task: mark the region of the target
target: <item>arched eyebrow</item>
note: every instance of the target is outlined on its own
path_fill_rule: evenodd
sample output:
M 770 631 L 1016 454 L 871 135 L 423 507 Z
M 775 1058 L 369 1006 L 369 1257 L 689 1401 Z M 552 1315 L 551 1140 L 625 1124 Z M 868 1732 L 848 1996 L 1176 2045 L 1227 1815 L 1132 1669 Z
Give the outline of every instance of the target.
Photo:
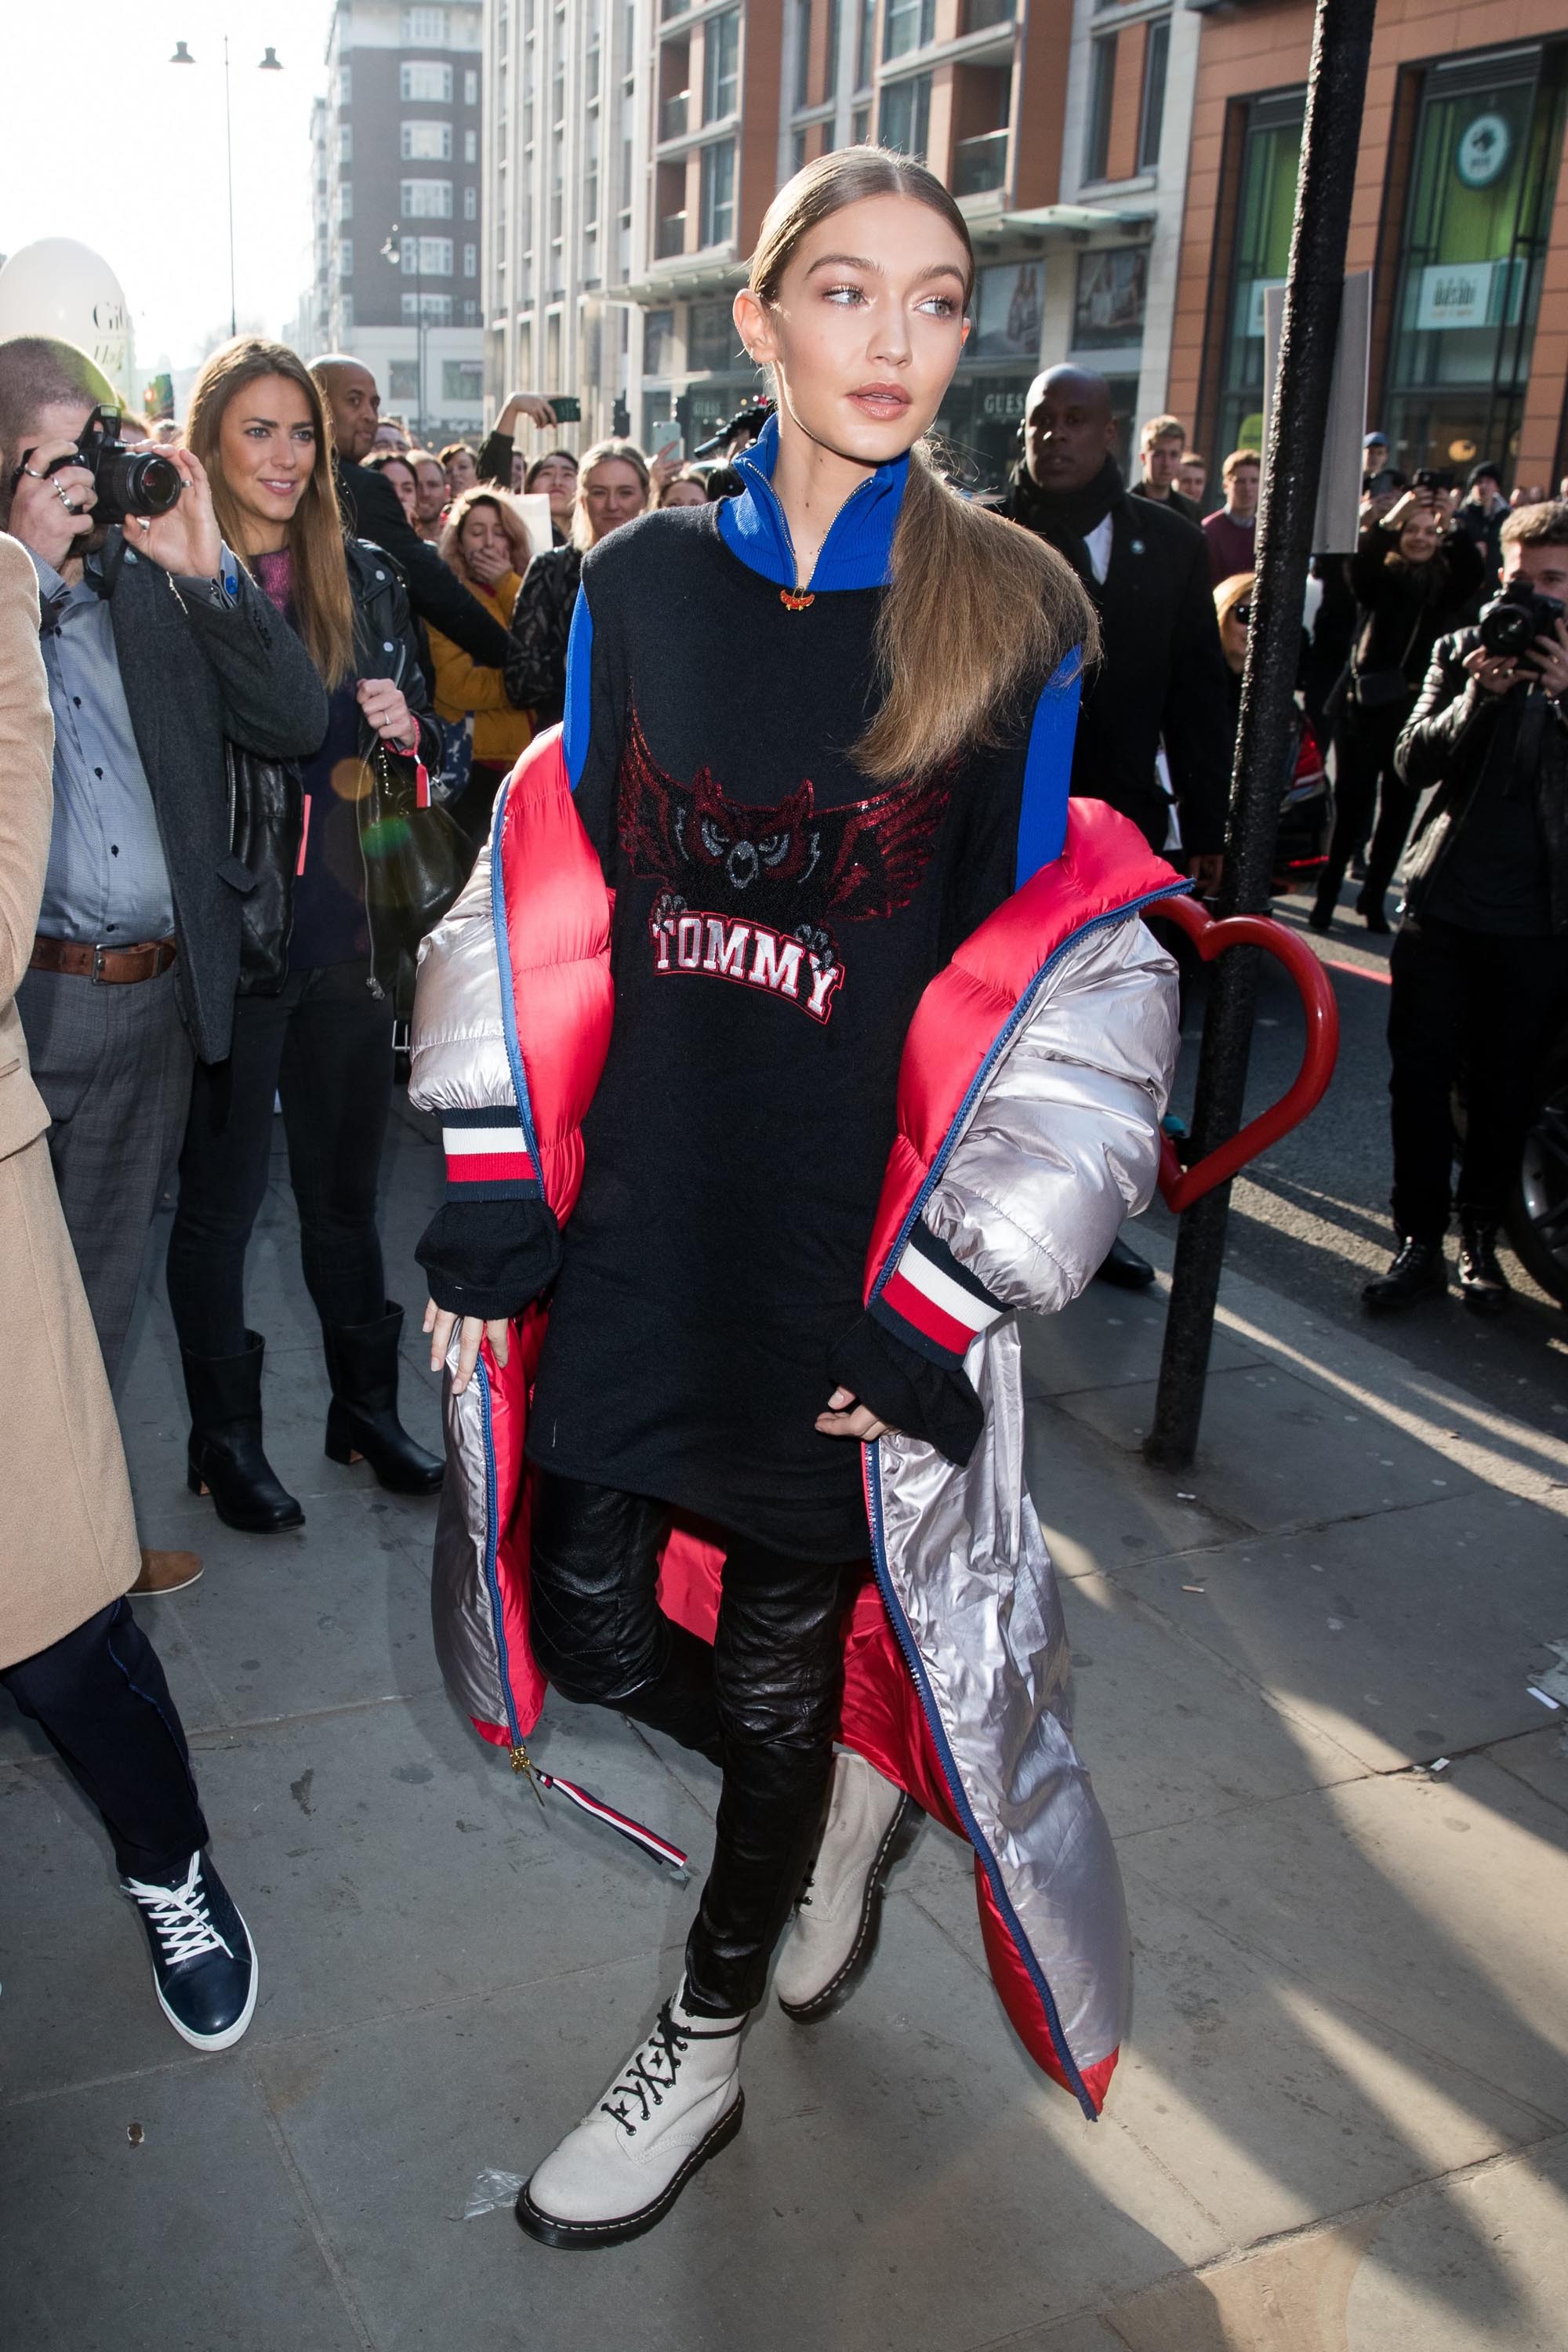
M 818 257 L 809 267 L 808 276 L 825 268 L 851 268 L 879 276 L 886 275 L 881 264 L 868 257 L 847 253 L 831 253 Z M 967 285 L 964 272 L 956 264 L 937 262 L 916 274 L 918 283 L 940 278 L 952 278 L 962 286 Z
M 279 420 L 258 414 L 252 414 L 242 420 L 247 424 L 259 425 L 269 430 L 280 429 Z M 289 429 L 306 429 L 314 430 L 313 421 L 307 418 L 299 420 Z

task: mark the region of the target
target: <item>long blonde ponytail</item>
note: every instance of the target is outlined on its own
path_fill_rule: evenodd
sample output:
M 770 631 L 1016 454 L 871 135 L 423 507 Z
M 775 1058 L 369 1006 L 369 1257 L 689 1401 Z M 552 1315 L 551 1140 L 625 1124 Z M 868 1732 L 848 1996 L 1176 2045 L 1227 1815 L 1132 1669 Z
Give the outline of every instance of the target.
M 939 475 L 925 446 L 910 452 L 907 484 L 892 545 L 890 580 L 878 624 L 877 652 L 884 695 L 877 715 L 851 755 L 871 779 L 887 782 L 933 771 L 967 747 L 994 743 L 1025 716 L 1028 700 L 1075 646 L 1088 662 L 1099 653 L 1095 610 L 1069 564 L 1035 535 L 957 495 Z M 910 197 L 940 215 L 963 244 L 973 289 L 973 259 L 966 222 L 946 187 L 924 167 L 886 149 L 861 146 L 835 152 L 809 163 L 776 194 L 765 214 L 749 270 L 749 289 L 761 303 L 775 300 L 786 265 L 808 230 L 851 204 L 889 194 Z

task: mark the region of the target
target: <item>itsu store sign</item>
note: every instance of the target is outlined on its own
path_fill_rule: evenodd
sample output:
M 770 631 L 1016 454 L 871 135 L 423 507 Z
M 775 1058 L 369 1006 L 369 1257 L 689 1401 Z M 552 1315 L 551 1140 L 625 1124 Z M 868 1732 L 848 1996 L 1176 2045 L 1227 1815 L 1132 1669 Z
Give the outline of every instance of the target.
M 1429 265 L 1420 271 L 1415 284 L 1415 329 L 1422 331 L 1497 327 L 1516 322 L 1523 281 L 1522 266 L 1511 257 L 1498 260 Z

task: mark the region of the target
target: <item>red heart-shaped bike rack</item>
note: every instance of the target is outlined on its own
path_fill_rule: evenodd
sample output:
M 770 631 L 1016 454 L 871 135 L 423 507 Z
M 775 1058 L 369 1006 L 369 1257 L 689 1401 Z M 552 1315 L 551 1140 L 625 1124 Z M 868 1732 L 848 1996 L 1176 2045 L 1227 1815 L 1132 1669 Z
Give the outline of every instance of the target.
M 1306 1021 L 1306 1043 L 1300 1067 L 1291 1086 L 1277 1102 L 1195 1163 L 1184 1169 L 1171 1138 L 1162 1136 L 1159 1187 L 1168 1208 L 1180 1213 L 1305 1119 L 1326 1092 L 1335 1066 L 1339 1036 L 1338 1004 L 1326 970 L 1300 935 L 1268 917 L 1242 913 L 1215 919 L 1191 896 L 1163 900 L 1158 910 L 1160 919 L 1177 923 L 1207 962 L 1234 946 L 1252 944 L 1276 958 L 1289 971 L 1302 1000 Z

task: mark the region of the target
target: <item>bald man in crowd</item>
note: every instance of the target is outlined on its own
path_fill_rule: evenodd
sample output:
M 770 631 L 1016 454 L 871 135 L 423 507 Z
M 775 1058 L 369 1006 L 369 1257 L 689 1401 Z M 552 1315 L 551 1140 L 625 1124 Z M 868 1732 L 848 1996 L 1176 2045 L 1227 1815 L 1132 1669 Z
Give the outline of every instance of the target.
M 380 394 L 373 373 L 360 362 L 347 355 L 331 354 L 314 358 L 309 364 L 331 416 L 335 447 L 334 466 L 340 503 L 349 532 L 384 548 L 403 577 L 414 616 L 442 632 L 482 667 L 504 670 L 508 635 L 411 527 L 390 481 L 361 462 L 373 449 L 379 424 Z
M 1166 504 L 1129 496 L 1113 453 L 1118 436 L 1109 383 L 1096 373 L 1062 365 L 1038 375 L 1026 396 L 1024 453 L 1016 466 L 1000 510 L 1046 540 L 1072 565 L 1098 606 L 1102 632 L 1101 662 L 1086 680 L 1072 769 L 1071 792 L 1107 802 L 1136 824 L 1152 846 L 1187 868 L 1204 889 L 1217 887 L 1224 848 L 1232 751 L 1226 683 L 1202 531 Z M 1152 1281 L 1152 1268 L 1120 1241 L 1100 1273 L 1131 1287 Z

